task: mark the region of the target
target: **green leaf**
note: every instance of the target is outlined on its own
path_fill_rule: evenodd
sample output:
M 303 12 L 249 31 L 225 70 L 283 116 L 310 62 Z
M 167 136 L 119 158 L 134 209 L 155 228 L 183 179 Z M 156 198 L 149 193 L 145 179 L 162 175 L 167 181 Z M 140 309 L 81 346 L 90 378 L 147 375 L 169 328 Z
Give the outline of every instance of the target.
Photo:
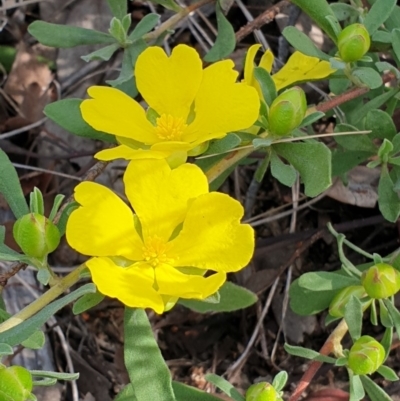
M 385 356 L 386 354 L 385 360 L 386 360 L 390 352 L 392 343 L 393 335 L 393 327 L 386 327 L 384 335 L 381 341 L 381 345 L 384 347 L 385 351 Z
M 299 277 L 298 282 L 299 286 L 303 288 L 317 292 L 335 290 L 339 290 L 346 287 L 353 285 L 359 285 L 359 280 L 353 277 L 346 275 L 338 273 L 332 272 L 327 272 L 321 271 L 319 272 L 310 272 L 306 273 Z
M 382 110 L 376 109 L 377 110 L 372 110 L 367 113 L 365 123 L 365 129 L 372 131 L 368 136 L 371 138 L 375 138 L 392 140 L 396 134 L 396 128 L 394 124 L 393 120 L 389 114 Z
M 160 19 L 160 15 L 152 13 L 145 15 L 130 34 L 128 37 L 131 41 L 135 41 L 140 39 L 146 34 L 156 27 L 159 22 Z
M 178 12 L 182 10 L 182 8 L 176 3 L 172 0 L 150 0 L 154 3 L 159 4 L 168 9 L 174 11 Z
M 113 17 L 110 23 L 109 33 L 121 44 L 125 43 L 126 39 L 126 33 L 121 21 L 117 18 Z
M 220 401 L 220 398 L 218 398 L 205 392 L 193 387 L 174 381 L 173 380 L 172 385 L 177 401 Z M 125 400 L 128 401 L 133 401 L 131 400 Z M 122 401 L 121 399 L 117 401 Z
M 57 383 L 57 380 L 52 378 L 45 378 L 45 379 L 34 381 L 33 380 L 33 385 L 36 386 L 44 386 L 48 387 L 53 386 Z
M 105 296 L 97 291 L 95 293 L 87 294 L 85 295 L 81 298 L 77 300 L 73 306 L 73 313 L 76 315 L 80 314 L 86 311 L 99 304 L 105 297 Z
M 270 162 L 270 158 L 271 152 L 267 152 L 266 155 L 262 161 L 258 166 L 256 171 L 254 175 L 254 179 L 255 178 L 257 182 L 261 183 L 268 169 Z
M 216 140 L 212 142 L 207 150 L 203 155 L 219 154 L 224 153 L 237 147 L 242 142 L 241 138 L 237 135 L 233 133 L 227 134 L 224 138 Z
M 351 74 L 356 77 L 365 85 L 371 89 L 375 89 L 380 87 L 383 83 L 381 75 L 376 71 L 373 69 L 369 67 L 357 67 L 351 71 Z
M 331 25 L 328 21 L 326 17 L 330 16 L 337 21 L 336 17 L 332 9 L 326 0 L 291 0 L 291 2 L 301 8 L 305 13 L 309 15 L 314 22 L 324 31 L 335 43 L 337 38 L 333 29 Z
M 398 375 L 397 374 L 394 370 L 387 366 L 382 365 L 378 368 L 377 372 L 387 380 L 392 381 L 398 381 L 399 379 Z
M 368 395 L 371 400 L 372 401 L 392 401 L 392 398 L 379 386 L 371 379 L 367 376 L 361 376 L 360 378 L 364 388 Z
M 351 135 L 341 136 L 339 135 L 334 137 L 335 141 L 346 150 L 361 151 L 370 153 L 375 154 L 377 150 L 376 147 L 371 139 L 368 135 L 354 134 L 356 135 Z M 355 131 L 358 129 L 352 125 L 346 124 L 338 124 L 335 128 L 335 132 L 348 132 Z
M 365 393 L 362 382 L 361 381 L 360 376 L 351 374 L 349 378 L 350 382 L 350 399 L 353 401 L 358 401 L 363 399 L 365 395 Z
M 359 151 L 342 151 L 338 149 L 334 149 L 332 156 L 332 177 L 341 176 L 352 169 L 354 167 L 360 164 L 368 159 L 372 154 L 371 152 Z
M 388 44 L 392 43 L 392 37 L 390 33 L 379 30 L 373 34 L 371 38 L 372 40 L 372 42 L 377 42 L 381 43 Z
M 301 316 L 306 316 L 315 314 L 320 312 L 328 308 L 333 298 L 339 290 L 334 290 L 317 292 L 312 290 L 305 289 L 299 285 L 299 279 L 297 279 L 290 285 L 290 306 L 293 312 Z
M 272 139 L 266 138 L 255 138 L 252 142 L 253 145 L 255 149 L 257 149 L 261 147 L 269 147 L 272 145 L 273 141 Z
M 217 304 L 208 303 L 203 301 L 194 300 L 180 299 L 179 303 L 190 309 L 200 313 L 215 312 L 229 312 L 246 308 L 254 304 L 257 300 L 257 296 L 250 291 L 244 288 L 230 282 L 226 282 L 219 290 L 220 298 L 220 302 Z
M 286 343 L 285 342 L 284 347 L 285 351 L 291 355 L 300 357 L 311 360 L 329 363 L 335 363 L 336 359 L 334 358 L 323 355 L 313 350 L 298 346 L 293 346 Z
M 397 57 L 398 60 L 400 60 L 400 29 L 398 28 L 392 30 L 392 47 L 396 57 Z
M 112 56 L 119 48 L 119 44 L 115 43 L 102 48 L 95 51 L 87 55 L 81 57 L 83 60 L 87 62 L 95 60 L 100 60 L 109 61 Z
M 362 324 L 362 320 L 363 314 L 361 301 L 355 296 L 351 296 L 350 299 L 346 305 L 345 308 L 344 318 L 349 329 L 349 332 L 353 340 L 354 341 L 358 340 L 361 336 Z
M 379 183 L 378 188 L 378 196 L 379 208 L 384 218 L 391 222 L 396 222 L 400 214 L 400 200 L 398 194 L 393 190 L 394 184 L 390 176 L 386 165 L 382 165 L 381 174 Z
M 217 375 L 209 373 L 211 374 L 205 374 L 205 379 L 209 382 L 213 384 L 223 392 L 226 394 L 235 401 L 245 401 L 245 398 L 235 389 L 233 385 L 223 378 Z
M 393 321 L 382 299 L 379 299 L 379 315 L 382 326 L 386 327 L 384 328 L 389 328 L 394 326 L 393 323 Z
M 119 394 L 115 397 L 114 401 L 137 401 L 136 396 L 135 398 L 133 387 L 131 384 L 127 384 Z
M 331 3 L 330 6 L 336 17 L 339 21 L 343 21 L 348 19 L 351 17 L 358 17 L 359 13 L 354 7 L 348 4 L 342 3 Z
M 114 136 L 95 130 L 83 120 L 80 109 L 80 105 L 83 100 L 81 99 L 76 99 L 70 98 L 68 99 L 63 99 L 49 104 L 45 107 L 44 114 L 60 126 L 70 132 L 78 136 L 99 140 L 111 143 L 116 143 Z
M 377 0 L 372 6 L 364 20 L 364 24 L 368 31 L 370 35 L 373 35 L 378 29 L 390 16 L 393 10 L 396 5 L 396 0 Z
M 395 6 L 390 16 L 386 21 L 385 23 L 385 27 L 390 31 L 400 26 L 400 8 L 399 6 Z
M 288 379 L 288 373 L 285 371 L 281 371 L 275 376 L 273 380 L 272 385 L 277 392 L 283 391 L 282 390 L 286 384 Z
M 329 56 L 321 51 L 311 40 L 308 36 L 303 33 L 293 26 L 288 26 L 283 30 L 282 34 L 291 45 L 302 53 L 309 56 L 320 58 L 318 59 L 329 61 Z
M 300 128 L 308 126 L 312 124 L 320 119 L 325 116 L 325 113 L 318 111 L 316 111 L 306 116 L 303 120 L 298 128 Z
M 361 107 L 357 109 L 357 111 L 354 115 L 354 119 L 350 122 L 355 125 L 364 118 L 369 111 L 376 109 L 380 107 L 399 92 L 399 88 L 393 88 L 380 95 L 375 97 L 367 103 Z
M 6 153 L 0 148 L 0 192 L 4 197 L 6 201 L 10 207 L 14 215 L 17 219 L 22 216 L 27 214 L 30 212 L 26 201 L 22 191 L 18 176 L 15 169 L 11 163 Z
M 43 348 L 43 347 L 45 343 L 45 337 L 44 333 L 40 330 L 35 331 L 30 337 L 23 341 L 21 344 L 23 347 L 35 350 Z
M 122 20 L 127 13 L 128 12 L 127 5 L 127 1 L 125 0 L 107 0 L 108 5 L 112 13 L 112 15 L 118 19 Z
M 296 180 L 297 175 L 296 171 L 292 165 L 283 163 L 279 156 L 272 150 L 270 157 L 271 173 L 274 178 L 275 178 L 284 185 L 291 187 L 293 186 Z
M 273 145 L 273 149 L 281 156 L 294 166 L 299 173 L 305 186 L 305 194 L 310 197 L 315 197 L 330 187 L 332 183 L 331 178 L 331 153 L 328 147 L 322 143 L 312 142 L 306 143 L 288 143 Z
M 38 40 L 42 44 L 49 47 L 68 48 L 82 45 L 103 44 L 110 44 L 115 43 L 115 39 L 111 35 L 99 31 L 65 25 L 54 24 L 42 21 L 35 21 L 29 25 L 28 32 Z
M 393 321 L 394 326 L 398 335 L 399 337 L 400 335 L 400 313 L 390 300 L 387 299 L 383 300 L 383 301 Z
M 4 343 L 0 343 L 0 360 L 2 356 L 9 355 L 13 355 L 14 352 L 12 347 L 9 345 Z
M 57 228 L 59 229 L 60 235 L 61 236 L 65 235 L 67 221 L 71 213 L 79 207 L 79 205 L 77 202 L 73 201 L 73 202 L 67 204 L 65 208 L 62 210 L 61 215 L 57 224 Z
M 224 15 L 218 2 L 216 5 L 216 15 L 218 28 L 218 32 L 217 37 L 213 46 L 205 56 L 203 61 L 210 62 L 214 62 L 222 59 L 227 57 L 234 51 L 236 44 L 236 39 L 234 29 L 230 23 Z
M 126 307 L 124 317 L 124 336 L 125 340 L 124 353 L 124 357 L 125 363 L 134 392 L 137 401 L 149 401 L 149 391 L 151 388 L 151 400 L 176 401 L 172 387 L 172 382 L 170 372 L 161 354 L 161 352 L 154 337 L 151 326 L 145 311 L 142 309 L 132 309 Z M 146 367 L 144 369 L 139 367 Z
M 265 68 L 259 67 L 254 67 L 254 76 L 258 82 L 260 86 L 263 97 L 268 106 L 270 106 L 277 96 L 276 86 L 269 72 L 264 69 Z
M 87 293 L 95 292 L 96 288 L 93 284 L 87 284 L 56 301 L 52 302 L 31 318 L 4 332 L 0 333 L 0 343 L 6 343 L 12 346 L 16 346 L 28 338 L 46 322 L 51 317 L 59 310 L 68 304 Z
M 73 373 L 55 372 L 49 371 L 35 370 L 31 370 L 30 373 L 35 377 L 51 378 L 59 380 L 68 381 L 77 380 L 79 377 L 79 373 Z

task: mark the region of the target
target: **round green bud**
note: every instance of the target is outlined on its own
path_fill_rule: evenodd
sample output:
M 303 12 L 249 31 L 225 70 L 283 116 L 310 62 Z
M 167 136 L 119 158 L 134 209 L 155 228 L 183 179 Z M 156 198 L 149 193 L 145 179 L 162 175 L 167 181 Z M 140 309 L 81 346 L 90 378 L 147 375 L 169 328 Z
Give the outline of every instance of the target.
M 367 295 L 365 290 L 363 286 L 351 286 L 344 288 L 336 294 L 334 298 L 333 298 L 329 307 L 329 312 L 331 316 L 335 317 L 340 318 L 344 316 L 345 308 L 346 305 L 349 301 L 351 296 L 354 296 L 360 300 Z M 373 300 L 369 300 L 364 301 L 360 301 L 362 302 L 363 311 L 365 311 Z
M 269 129 L 272 134 L 278 136 L 284 136 L 290 134 L 291 131 L 298 127 L 304 118 L 307 110 L 307 103 L 304 91 L 298 87 L 294 87 L 287 90 L 281 94 L 273 101 L 269 110 L 269 115 L 268 119 L 269 123 Z
M 354 343 L 350 350 L 348 360 L 348 367 L 357 375 L 364 375 L 371 374 L 377 370 L 383 363 L 385 358 L 385 349 L 380 343 L 370 336 L 362 336 Z
M 32 377 L 31 373 L 26 369 L 20 366 L 14 366 L 6 368 L 4 367 L 0 368 L 0 399 L 2 400 L 25 401 L 32 398 L 30 397 L 33 386 Z
M 15 223 L 13 229 L 14 238 L 17 243 L 25 254 L 34 258 L 41 259 L 56 249 L 60 241 L 60 233 L 56 225 L 44 216 L 37 213 L 30 213 L 19 218 Z
M 245 397 L 246 401 L 282 401 L 281 397 L 272 385 L 267 382 L 262 382 L 251 385 L 248 389 Z
M 370 47 L 371 42 L 369 34 L 367 30 L 364 25 L 360 24 L 352 24 L 343 29 L 340 33 L 338 37 L 338 44 L 339 54 L 341 59 L 346 62 L 352 62 L 356 61 L 360 59 L 366 54 Z
M 371 298 L 376 299 L 382 299 L 387 298 L 395 294 L 399 291 L 400 287 L 400 276 L 399 272 L 390 265 L 385 263 L 378 263 L 367 270 L 362 274 L 361 281 L 363 286 L 366 292 Z

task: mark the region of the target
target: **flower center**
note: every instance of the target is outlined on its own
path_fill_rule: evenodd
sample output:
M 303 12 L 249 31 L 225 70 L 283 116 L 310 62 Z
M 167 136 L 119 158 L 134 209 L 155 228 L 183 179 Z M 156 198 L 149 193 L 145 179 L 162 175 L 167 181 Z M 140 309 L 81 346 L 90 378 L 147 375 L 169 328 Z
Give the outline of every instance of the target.
M 187 126 L 182 118 L 176 118 L 169 114 L 163 114 L 156 119 L 157 125 L 155 128 L 156 134 L 160 139 L 170 141 L 180 141 L 182 135 L 184 131 Z
M 156 267 L 162 263 L 173 264 L 174 259 L 168 258 L 167 253 L 169 247 L 167 243 L 157 236 L 154 236 L 147 239 L 144 247 L 143 248 L 143 260 L 149 263 L 152 267 Z

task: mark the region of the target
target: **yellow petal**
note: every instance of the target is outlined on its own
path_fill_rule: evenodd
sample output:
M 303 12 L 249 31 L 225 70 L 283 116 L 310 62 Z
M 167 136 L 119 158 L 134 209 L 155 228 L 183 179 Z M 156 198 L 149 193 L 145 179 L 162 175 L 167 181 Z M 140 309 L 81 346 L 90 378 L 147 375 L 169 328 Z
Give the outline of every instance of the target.
M 269 49 L 267 49 L 267 50 L 263 55 L 261 58 L 259 65 L 259 67 L 262 67 L 270 73 L 271 72 L 274 60 L 274 56 L 271 50 Z
M 254 68 L 255 58 L 256 54 L 261 47 L 261 45 L 259 44 L 255 44 L 250 47 L 247 52 L 245 60 L 244 71 L 244 81 L 247 85 L 252 86 L 253 86 L 256 81 L 254 77 Z
M 131 210 L 116 194 L 106 187 L 93 182 L 82 182 L 75 189 L 75 199 L 81 206 L 72 213 L 68 220 L 66 232 L 67 240 L 71 247 L 83 254 L 93 256 L 123 256 L 132 260 L 139 260 L 142 256 L 142 242 L 134 227 L 134 218 Z
M 195 100 L 195 119 L 187 128 L 183 136 L 183 140 L 188 142 L 203 141 L 218 137 L 227 132 L 249 128 L 257 119 L 259 112 L 259 98 L 257 92 L 254 88 L 242 83 L 235 83 L 238 73 L 232 69 L 234 65 L 230 59 L 213 64 L 204 70 L 203 79 L 199 90 Z
M 297 51 L 292 55 L 284 66 L 277 73 L 272 76 L 278 90 L 282 89 L 295 83 L 307 80 L 316 80 L 325 78 L 336 71 L 330 67 L 329 62 L 321 61 L 318 58 L 307 56 Z
M 80 107 L 83 119 L 91 126 L 96 129 L 108 133 L 133 139 L 146 144 L 153 144 L 159 140 L 151 123 L 147 120 L 144 109 L 140 105 L 140 104 L 120 90 L 114 88 L 108 87 L 93 86 L 88 89 L 88 93 L 92 98 L 83 101 Z
M 164 303 L 158 292 L 153 288 L 154 280 L 154 270 L 149 267 L 145 268 L 144 266 L 136 267 L 135 264 L 130 267 L 126 268 L 118 266 L 110 258 L 94 258 L 85 262 L 91 273 L 93 282 L 95 283 L 100 293 L 109 297 L 116 298 L 129 307 L 146 308 L 151 308 L 156 312 L 160 314 L 164 311 Z
M 204 269 L 227 272 L 237 271 L 244 267 L 251 259 L 254 248 L 254 231 L 248 224 L 240 224 L 240 220 L 243 214 L 243 207 L 238 202 L 227 195 L 213 192 L 196 198 L 191 204 L 185 219 L 182 230 L 176 238 L 170 242 L 171 246 L 169 256 L 176 259 L 175 266 L 191 266 Z
M 186 120 L 192 103 L 198 90 L 202 76 L 202 62 L 197 52 L 191 47 L 184 45 L 179 45 L 174 48 L 170 57 L 165 54 L 164 50 L 158 47 L 148 47 L 138 58 L 135 69 L 136 83 L 139 91 L 150 107 L 157 111 L 160 115 L 164 113 L 169 114 L 175 117 L 182 117 Z
M 181 273 L 175 268 L 169 265 L 161 265 L 155 269 L 158 291 L 164 295 L 168 295 L 181 298 L 193 299 L 204 299 L 218 291 L 218 290 L 226 280 L 226 274 L 223 272 L 219 272 L 208 277 L 204 277 L 200 275 L 192 275 Z
M 128 160 L 141 159 L 162 159 L 168 156 L 168 152 L 163 152 L 150 150 L 134 149 L 130 147 L 124 145 L 120 145 L 113 148 L 105 149 L 95 154 L 95 156 L 98 160 L 109 161 L 117 159 L 124 159 Z
M 167 142 L 160 142 L 151 146 L 152 151 L 158 151 L 165 152 L 171 154 L 178 151 L 186 151 L 190 150 L 193 146 L 190 144 L 186 142 L 169 141 Z
M 128 166 L 124 178 L 126 195 L 138 216 L 142 226 L 143 239 L 156 235 L 163 240 L 167 241 L 176 227 L 182 222 L 187 210 L 187 203 L 191 199 L 208 192 L 208 183 L 206 177 L 200 168 L 192 164 L 184 164 L 173 170 L 169 166 L 165 160 L 133 160 Z

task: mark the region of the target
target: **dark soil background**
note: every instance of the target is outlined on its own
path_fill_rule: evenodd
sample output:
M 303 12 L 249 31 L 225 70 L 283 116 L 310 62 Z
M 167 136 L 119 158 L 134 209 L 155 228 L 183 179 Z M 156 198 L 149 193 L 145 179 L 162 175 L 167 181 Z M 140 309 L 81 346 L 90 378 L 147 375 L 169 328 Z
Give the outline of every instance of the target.
M 253 164 L 238 167 L 220 189 L 242 202 L 246 211 L 245 219 L 253 224 L 257 234 L 257 245 L 254 258 L 250 265 L 238 274 L 229 276 L 231 280 L 257 293 L 260 298 L 256 305 L 235 313 L 199 314 L 179 306 L 161 316 L 150 313 L 155 335 L 174 379 L 211 392 L 216 391 L 203 377 L 210 372 L 223 375 L 243 393 L 249 385 L 260 380 L 271 381 L 280 370 L 287 370 L 289 378 L 284 397 L 289 395 L 307 367 L 307 361 L 288 355 L 283 348 L 284 342 L 319 350 L 334 327 L 324 325 L 325 314 L 307 317 L 296 316 L 288 306 L 288 289 L 291 282 L 306 271 L 332 271 L 340 267 L 336 243 L 325 227 L 329 221 L 352 242 L 366 251 L 386 255 L 399 248 L 399 226 L 384 221 L 376 205 L 377 177 L 375 171 L 361 167 L 350 173 L 348 190 L 344 196 L 338 185 L 315 199 L 306 199 L 299 184 L 292 189 L 282 186 L 268 172 L 261 183 L 256 182 L 254 174 L 262 155 L 255 152 Z M 16 165 L 26 195 L 36 186 L 44 192 L 47 208 L 51 207 L 55 194 L 63 193 L 69 197 L 78 178 L 97 162 L 92 157 L 104 144 L 75 137 L 44 118 L 43 109 L 46 104 L 61 98 L 73 97 L 84 98 L 87 87 L 117 77 L 121 53 L 107 62 L 84 63 L 79 57 L 94 50 L 89 46 L 57 50 L 41 46 L 26 32 L 30 22 L 41 20 L 107 31 L 111 17 L 105 0 L 54 0 L 38 2 L 2 0 L 0 19 L 4 21 L 0 36 L 0 46 L 7 46 L 17 54 L 12 69 L 8 68 L 4 49 L 0 51 L 0 60 L 3 64 L 0 92 L 0 146 Z M 12 363 L 24 363 L 32 369 L 45 365 L 60 371 L 68 371 L 71 367 L 81 375 L 75 387 L 63 384 L 41 391 L 38 400 L 111 401 L 128 380 L 123 364 L 123 306 L 115 300 L 107 299 L 91 310 L 75 317 L 70 308 L 65 308 L 46 328 L 49 346 L 43 351 L 29 354 L 22 350 Z M 272 11 L 275 18 L 241 40 L 232 56 L 240 72 L 246 50 L 261 37 L 284 62 L 292 51 L 280 33 L 287 24 L 294 24 L 312 37 L 321 48 L 329 51 L 332 45 L 316 26 L 287 1 L 246 0 L 233 2 L 228 17 L 237 32 L 249 19 Z M 215 16 L 212 5 L 207 5 L 178 27 L 165 43 L 167 49 L 181 43 L 192 45 L 203 55 L 210 46 L 207 39 L 215 40 Z M 347 376 L 345 370 L 324 365 L 309 386 L 308 399 L 329 401 L 348 400 Z M 10 280 L 4 292 L 10 310 L 25 306 L 34 292 L 44 291 L 34 280 L 32 271 L 28 270 L 18 279 Z M 65 274 L 83 260 L 63 243 L 50 259 L 58 274 Z M 106 168 L 98 180 L 121 193 L 124 162 L 116 162 Z M 135 24 L 148 13 L 158 11 L 166 20 L 172 13 L 144 1 L 129 1 L 129 11 Z M 7 243 L 17 249 L 12 237 L 13 215 L 0 196 L 0 223 L 7 226 Z M 305 86 L 309 104 L 322 102 L 329 93 L 328 82 L 321 82 L 314 88 Z M 333 132 L 335 115 L 331 114 L 313 127 L 317 133 Z M 397 373 L 400 369 L 400 352 L 396 338 L 388 363 Z M 377 379 L 394 400 L 399 400 L 400 385 Z M 382 338 L 383 328 L 371 326 L 366 319 L 363 333 Z M 354 264 L 366 262 L 362 256 L 348 249 L 347 255 Z M 2 263 L 0 272 L 8 271 L 11 266 Z M 327 146 L 334 146 L 332 139 L 326 139 Z M 343 345 L 351 343 L 346 337 Z

